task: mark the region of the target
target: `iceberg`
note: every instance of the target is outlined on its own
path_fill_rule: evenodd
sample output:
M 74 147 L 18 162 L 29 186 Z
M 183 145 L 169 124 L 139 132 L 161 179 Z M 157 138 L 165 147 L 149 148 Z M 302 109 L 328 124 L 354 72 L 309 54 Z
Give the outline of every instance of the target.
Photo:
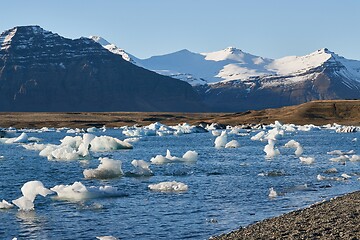
M 56 199 L 74 201 L 79 201 L 96 198 L 111 197 L 115 197 L 124 196 L 124 194 L 122 194 L 114 187 L 108 186 L 94 187 L 90 187 L 88 188 L 80 182 L 75 182 L 71 185 L 57 185 L 50 189 L 58 194 L 56 198 L 55 196 Z
M 149 176 L 153 175 L 153 173 L 150 168 L 150 163 L 146 162 L 143 160 L 134 160 L 130 163 L 135 167 L 135 171 L 134 174 L 140 176 Z
M 115 160 L 106 157 L 102 158 L 99 158 L 100 162 L 99 166 L 95 169 L 85 169 L 83 172 L 84 177 L 88 179 L 90 178 L 103 179 L 109 179 L 118 177 L 123 175 L 123 172 L 121 168 L 122 164 L 123 163 L 119 160 Z
M 31 181 L 27 182 L 22 186 L 21 191 L 23 195 L 23 196 L 19 198 L 12 201 L 20 210 L 28 211 L 30 210 L 34 210 L 34 203 L 33 203 L 37 195 L 42 195 L 40 196 L 46 197 L 47 195 L 52 193 L 52 191 L 44 187 L 43 183 L 39 181 L 33 180 L 35 181 Z
M 266 157 L 268 158 L 272 158 L 277 156 L 280 155 L 280 151 L 276 148 L 275 149 L 275 145 L 276 141 L 271 139 L 268 139 L 268 143 L 264 148 L 264 152 L 266 153 Z
M 167 150 L 166 156 L 158 155 L 155 157 L 151 158 L 150 162 L 151 161 L 154 164 L 158 164 L 175 163 L 180 162 L 184 163 L 189 163 L 196 162 L 198 157 L 198 153 L 195 151 L 188 151 L 184 154 L 182 158 L 173 156 L 171 156 L 170 150 Z
M 227 142 L 227 134 L 225 129 L 224 131 L 222 131 L 221 135 L 216 138 L 214 144 L 215 142 L 215 147 L 218 148 L 220 148 L 225 147 L 225 146 Z
M 171 182 L 163 182 L 156 184 L 152 184 L 148 185 L 148 187 L 150 190 L 164 192 L 183 192 L 188 190 L 188 186 L 186 184 L 179 182 L 173 181 Z
M 233 140 L 229 142 L 225 145 L 225 148 L 239 148 L 240 146 L 239 142 L 235 140 Z

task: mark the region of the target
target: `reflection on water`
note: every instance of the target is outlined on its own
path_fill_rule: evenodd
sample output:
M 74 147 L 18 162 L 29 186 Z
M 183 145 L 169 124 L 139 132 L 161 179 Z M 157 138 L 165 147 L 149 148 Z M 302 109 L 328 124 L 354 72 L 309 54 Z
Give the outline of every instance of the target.
M 18 222 L 20 227 L 19 232 L 19 238 L 23 237 L 27 239 L 48 239 L 46 233 L 46 231 L 44 231 L 45 226 L 47 221 L 45 216 L 42 216 L 36 213 L 36 211 L 18 211 L 16 215 L 17 221 Z

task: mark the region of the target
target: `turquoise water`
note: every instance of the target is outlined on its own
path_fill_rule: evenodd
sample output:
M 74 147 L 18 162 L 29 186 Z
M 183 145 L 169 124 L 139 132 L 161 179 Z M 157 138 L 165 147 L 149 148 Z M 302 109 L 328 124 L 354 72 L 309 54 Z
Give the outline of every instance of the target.
M 93 153 L 90 160 L 51 161 L 39 156 L 39 152 L 26 150 L 19 144 L 0 144 L 0 171 L 0 202 L 3 198 L 9 202 L 21 196 L 20 188 L 26 181 L 39 180 L 48 188 L 61 184 L 71 184 L 78 180 L 88 187 L 108 185 L 115 187 L 121 192 L 121 196 L 91 199 L 84 201 L 73 202 L 56 200 L 53 196 L 37 196 L 35 202 L 35 210 L 29 212 L 19 211 L 16 207 L 6 210 L 0 210 L 0 239 L 11 239 L 15 236 L 19 239 L 96 239 L 96 236 L 110 235 L 123 239 L 205 239 L 266 218 L 279 215 L 345 193 L 359 190 L 360 162 L 350 162 L 342 163 L 328 161 L 333 156 L 326 153 L 333 150 L 349 151 L 354 150 L 356 154 L 360 154 L 359 142 L 352 139 L 360 137 L 360 133 L 336 133 L 332 130 L 288 132 L 276 143 L 282 155 L 267 161 L 263 150 L 266 143 L 249 139 L 258 132 L 254 130 L 247 134 L 237 135 L 229 135 L 228 140 L 236 139 L 240 144 L 240 148 L 230 149 L 217 149 L 213 147 L 215 137 L 210 133 L 196 133 L 177 136 L 145 136 L 133 145 L 133 149 L 99 153 Z M 109 180 L 85 179 L 82 173 L 84 169 L 95 168 L 99 165 L 98 158 L 104 156 L 123 161 L 122 169 L 125 173 L 134 170 L 130 162 L 134 159 L 142 159 L 146 161 L 159 154 L 165 155 L 167 149 L 171 150 L 172 155 L 181 156 L 188 150 L 195 150 L 199 155 L 198 162 L 191 164 L 178 163 L 162 165 L 150 165 L 155 176 L 147 177 L 134 177 L 129 175 Z M 148 185 L 165 181 L 178 181 L 188 185 L 188 191 L 179 193 L 165 193 L 149 191 Z M 291 139 L 298 141 L 304 148 L 304 155 L 314 157 L 316 162 L 311 165 L 303 165 L 294 155 L 294 149 L 281 147 Z M 59 144 L 59 140 L 66 136 L 75 136 L 64 132 L 35 132 L 30 131 L 27 136 L 41 138 L 43 143 Z M 328 177 L 339 177 L 343 173 L 351 175 L 351 179 L 338 181 L 317 181 L 318 174 Z M 108 129 L 108 131 L 94 134 L 111 136 L 121 139 L 126 139 L 119 129 Z M 275 189 L 279 196 L 272 199 L 268 197 L 270 186 Z M 337 169 L 339 173 L 327 174 L 323 171 L 333 167 Z

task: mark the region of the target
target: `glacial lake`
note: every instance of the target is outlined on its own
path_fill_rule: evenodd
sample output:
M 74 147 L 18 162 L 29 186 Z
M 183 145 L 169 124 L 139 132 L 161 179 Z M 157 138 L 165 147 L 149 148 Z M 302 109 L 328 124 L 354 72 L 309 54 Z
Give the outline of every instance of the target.
M 352 155 L 360 154 L 360 132 L 336 133 L 335 127 L 309 128 L 306 132 L 294 125 L 295 131 L 286 131 L 276 142 L 276 148 L 280 151 L 280 155 L 269 159 L 265 157 L 264 148 L 268 141 L 256 141 L 249 139 L 262 130 L 267 132 L 274 127 L 269 125 L 264 129 L 241 130 L 232 134 L 227 129 L 228 141 L 235 140 L 241 145 L 237 148 L 214 148 L 215 137 L 212 132 L 157 136 L 141 136 L 137 142 L 132 142 L 133 149 L 99 152 L 91 152 L 91 156 L 84 160 L 49 160 L 45 157 L 39 156 L 39 151 L 28 150 L 21 146 L 27 143 L 0 144 L 0 198 L 9 202 L 20 197 L 22 184 L 34 180 L 41 181 L 48 189 L 61 184 L 70 185 L 78 181 L 87 187 L 113 186 L 121 193 L 116 196 L 111 195 L 75 201 L 59 200 L 52 194 L 45 197 L 37 196 L 34 202 L 35 210 L 20 212 L 16 206 L 9 209 L 0 209 L 0 239 L 88 239 L 94 239 L 98 236 L 113 236 L 119 239 L 206 239 L 267 218 L 279 215 L 359 189 L 360 161 L 349 161 Z M 168 148 L 172 155 L 180 157 L 190 149 L 199 153 L 196 163 L 180 162 L 157 165 L 151 164 L 152 176 L 138 176 L 127 174 L 135 169 L 131 164 L 133 159 L 149 161 L 153 156 L 166 154 Z M 83 173 L 84 169 L 95 169 L 99 164 L 99 156 L 122 161 L 123 176 L 110 179 L 85 179 Z M 55 131 L 11 130 L 15 137 L 26 131 L 27 137 L 38 138 L 40 144 L 60 144 L 60 140 L 67 136 L 82 136 L 82 132 L 70 133 L 65 129 Z M 149 185 L 168 181 L 182 182 L 188 186 L 187 191 L 173 192 L 162 192 L 149 190 Z M 315 163 L 309 164 L 301 163 L 294 153 L 295 149 L 283 147 L 289 140 L 296 140 L 303 148 L 303 156 L 312 157 Z M 123 140 L 127 138 L 119 128 L 92 132 L 97 136 L 105 135 Z M 276 197 L 269 197 L 270 187 L 278 193 Z M 337 155 L 327 154 L 335 150 L 343 151 Z M 335 168 L 337 172 L 326 171 Z

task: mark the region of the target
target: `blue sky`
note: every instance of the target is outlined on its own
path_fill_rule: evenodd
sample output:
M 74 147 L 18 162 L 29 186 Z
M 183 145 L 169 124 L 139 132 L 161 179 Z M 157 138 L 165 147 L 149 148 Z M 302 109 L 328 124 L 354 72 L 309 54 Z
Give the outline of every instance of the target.
M 233 46 L 253 54 L 271 58 L 277 58 L 289 55 L 304 55 L 321 48 L 326 47 L 344 57 L 360 60 L 360 32 L 357 27 L 360 22 L 360 1 L 354 0 L 304 0 L 300 1 L 284 0 L 102 0 L 63 0 L 59 1 L 45 0 L 11 0 L 1 3 L 0 26 L 0 32 L 18 25 L 39 25 L 44 28 L 69 38 L 77 38 L 82 36 L 99 35 L 136 56 L 142 58 L 173 52 L 185 48 L 195 52 L 210 52 Z

